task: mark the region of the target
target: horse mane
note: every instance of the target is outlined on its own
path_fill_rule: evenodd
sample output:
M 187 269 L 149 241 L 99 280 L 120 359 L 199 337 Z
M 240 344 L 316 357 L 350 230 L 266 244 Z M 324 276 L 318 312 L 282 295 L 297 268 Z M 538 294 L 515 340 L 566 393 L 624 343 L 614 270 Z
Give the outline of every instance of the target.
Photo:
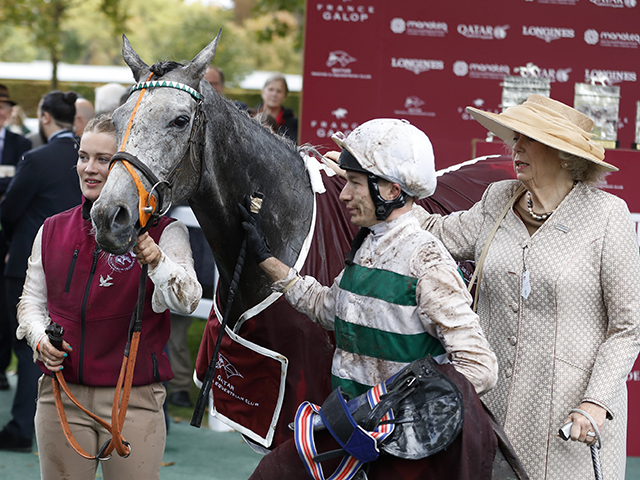
M 155 76 L 159 78 L 163 76 L 167 73 L 176 69 L 180 67 L 184 67 L 184 65 L 178 62 L 169 60 L 165 61 L 161 61 L 153 64 L 150 68 L 150 70 Z

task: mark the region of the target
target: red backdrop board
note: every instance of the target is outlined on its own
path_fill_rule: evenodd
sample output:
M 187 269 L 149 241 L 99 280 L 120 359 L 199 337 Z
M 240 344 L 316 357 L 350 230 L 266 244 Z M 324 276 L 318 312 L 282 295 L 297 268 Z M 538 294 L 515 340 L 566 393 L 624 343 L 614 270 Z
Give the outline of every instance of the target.
M 594 74 L 605 73 L 621 90 L 618 136 L 621 147 L 630 148 L 635 136 L 636 102 L 640 100 L 640 6 L 633 0 L 455 0 L 446 1 L 408 0 L 396 2 L 387 0 L 309 0 L 307 4 L 304 79 L 301 116 L 301 141 L 328 148 L 335 148 L 329 136 L 338 129 L 346 133 L 361 123 L 377 117 L 405 118 L 426 132 L 434 145 L 437 167 L 442 168 L 472 158 L 471 138 L 484 138 L 486 131 L 463 110 L 469 105 L 499 113 L 502 92 L 501 81 L 505 75 L 517 75 L 517 69 L 531 62 L 540 67 L 540 76 L 551 79 L 551 97 L 573 105 L 575 83 L 585 82 Z

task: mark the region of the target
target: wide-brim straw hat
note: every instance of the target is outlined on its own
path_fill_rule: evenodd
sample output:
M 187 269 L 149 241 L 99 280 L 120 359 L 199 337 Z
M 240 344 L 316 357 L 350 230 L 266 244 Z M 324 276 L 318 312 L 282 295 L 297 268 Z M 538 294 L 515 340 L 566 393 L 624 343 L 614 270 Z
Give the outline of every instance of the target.
M 587 116 L 573 108 L 555 100 L 540 95 L 532 94 L 523 104 L 507 108 L 504 112 L 497 114 L 487 112 L 471 107 L 465 109 L 481 124 L 511 146 L 515 145 L 514 131 L 553 148 L 582 158 L 597 164 L 605 170 L 618 171 L 616 167 L 604 161 L 604 147 L 593 140 L 591 130 L 594 122 Z

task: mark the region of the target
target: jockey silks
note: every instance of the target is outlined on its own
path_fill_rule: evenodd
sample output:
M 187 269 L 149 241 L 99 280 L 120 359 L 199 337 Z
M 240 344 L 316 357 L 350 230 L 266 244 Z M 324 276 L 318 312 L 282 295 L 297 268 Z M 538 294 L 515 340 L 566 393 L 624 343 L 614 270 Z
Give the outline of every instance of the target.
M 352 263 L 345 267 L 340 282 L 340 300 L 336 302 L 336 315 L 334 323 L 337 350 L 354 356 L 371 358 L 360 362 L 363 369 L 373 358 L 379 369 L 385 363 L 390 371 L 396 369 L 399 364 L 405 366 L 416 359 L 444 354 L 445 350 L 440 341 L 425 330 L 418 317 L 416 295 L 417 279 L 394 271 L 365 267 Z M 351 399 L 369 390 L 370 386 L 361 384 L 352 379 L 342 378 L 332 372 L 332 382 L 334 387 L 341 386 Z
M 365 392 L 377 383 L 385 380 L 418 358 L 443 355 L 446 351 L 438 338 L 435 326 L 425 324 L 420 312 L 417 296 L 418 275 L 413 267 L 415 253 L 432 238 L 420 230 L 412 216 L 404 216 L 391 223 L 381 223 L 373 227 L 379 234 L 373 234 L 382 244 L 377 248 L 368 243 L 359 249 L 353 262 L 347 265 L 340 276 L 335 301 L 335 315 L 332 327 L 335 331 L 336 345 L 332 368 L 332 388 L 340 386 L 351 399 Z M 396 249 L 391 245 L 403 246 Z
M 45 220 L 43 228 L 42 243 L 42 261 L 47 287 L 47 308 L 52 321 L 61 325 L 65 331 L 64 338 L 73 348 L 64 362 L 63 374 L 67 382 L 95 386 L 112 386 L 116 385 L 128 336 L 128 330 L 137 299 L 141 268 L 132 252 L 116 256 L 97 249 L 91 221 L 83 219 L 82 205 Z M 163 351 L 170 334 L 170 312 L 156 313 L 152 310 L 151 302 L 154 286 L 151 280 L 147 280 L 140 341 L 132 385 L 143 385 L 169 380 L 173 375 L 167 356 Z M 163 217 L 157 226 L 150 229 L 149 233 L 156 243 L 171 219 Z M 38 362 L 45 375 L 51 373 L 42 363 Z

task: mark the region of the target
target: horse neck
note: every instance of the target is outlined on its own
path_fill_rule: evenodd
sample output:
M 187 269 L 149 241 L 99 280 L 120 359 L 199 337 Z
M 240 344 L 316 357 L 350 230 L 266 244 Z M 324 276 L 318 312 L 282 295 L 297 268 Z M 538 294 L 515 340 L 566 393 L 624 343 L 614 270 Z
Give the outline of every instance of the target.
M 190 202 L 212 249 L 221 276 L 221 293 L 226 300 L 226 289 L 231 280 L 244 235 L 238 205 L 244 197 L 258 191 L 264 194 L 263 209 L 261 213 L 263 228 L 274 256 L 290 266 L 294 264 L 310 227 L 313 208 L 313 193 L 302 161 L 295 151 L 230 103 L 220 98 L 215 98 L 204 104 L 207 117 L 205 155 L 200 186 Z M 254 262 L 248 258 L 243 271 L 236 309 L 248 308 L 270 294 L 270 283 Z

